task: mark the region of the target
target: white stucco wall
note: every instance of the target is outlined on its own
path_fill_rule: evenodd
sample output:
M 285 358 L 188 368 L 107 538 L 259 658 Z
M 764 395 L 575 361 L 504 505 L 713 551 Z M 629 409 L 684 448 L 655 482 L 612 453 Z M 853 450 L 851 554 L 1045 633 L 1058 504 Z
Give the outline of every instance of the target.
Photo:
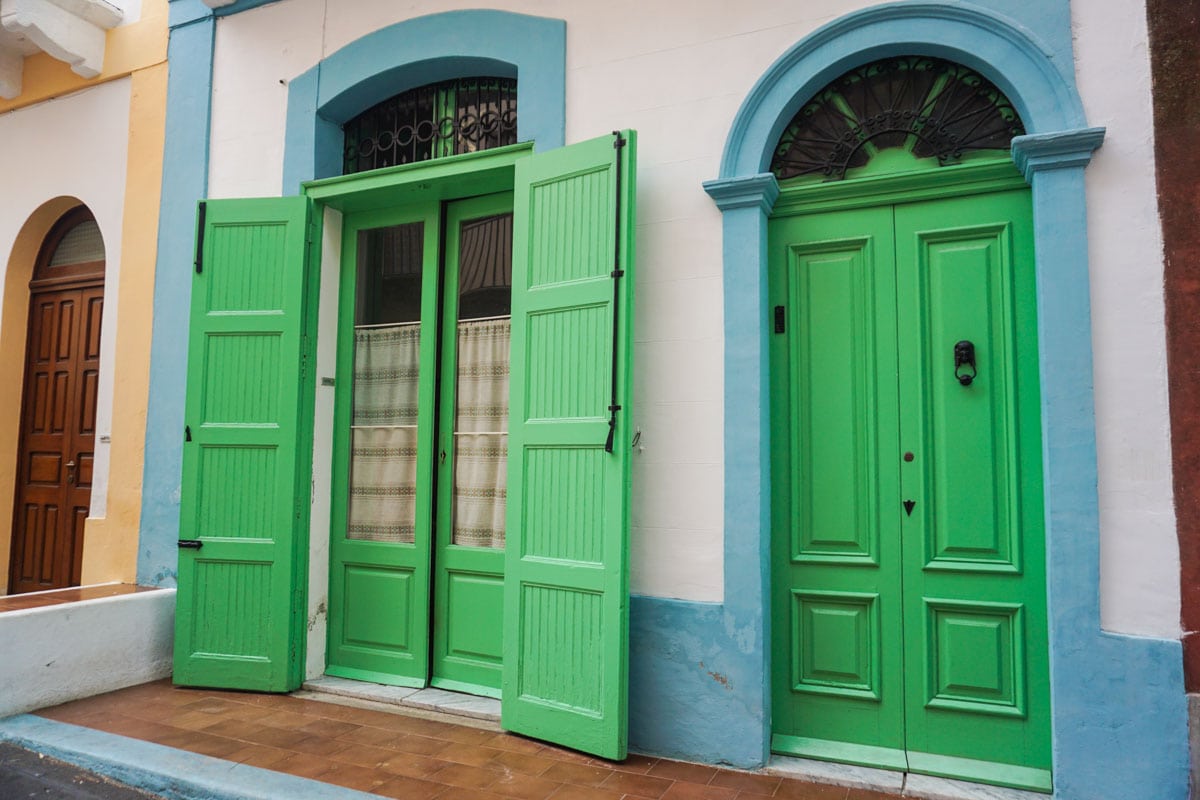
M 1101 527 L 1102 622 L 1106 629 L 1128 633 L 1176 637 L 1180 636 L 1180 564 L 1173 503 L 1163 296 L 1163 246 L 1157 206 L 1146 11 L 1142 3 L 1073 2 L 1072 6 L 1077 80 L 1090 125 L 1107 127 L 1106 139 L 1087 170 L 1087 188 Z
M 635 454 L 631 589 L 637 593 L 704 601 L 723 599 L 723 326 L 720 216 L 700 183 L 714 177 L 733 116 L 755 82 L 776 58 L 820 25 L 872 3 L 862 0 L 742 3 L 734 14 L 725 0 L 698 0 L 681 15 L 677 6 L 621 0 L 606 4 L 509 0 L 504 9 L 567 20 L 567 143 L 628 126 L 639 130 L 637 309 L 635 323 L 635 407 L 644 449 Z M 1175 553 L 1162 362 L 1161 259 L 1155 224 L 1142 11 L 1103 4 L 1079 9 L 1080 77 L 1093 124 L 1109 124 L 1109 138 L 1089 173 L 1096 335 L 1105 624 L 1126 633 L 1178 635 L 1178 559 Z M 408 17 L 479 5 L 471 0 L 392 2 L 388 0 L 289 0 L 223 19 L 218 23 L 209 190 L 212 197 L 277 195 L 280 191 L 288 80 L 360 36 Z M 1138 69 L 1110 54 L 1128 51 L 1129 32 L 1141 30 Z
M 109 82 L 66 96 L 0 114 L 0 282 L 6 270 L 17 234 L 34 211 L 49 200 L 62 196 L 78 198 L 94 213 L 103 237 L 106 257 L 105 302 L 102 323 L 94 472 L 90 517 L 104 517 L 106 512 L 112 409 L 114 352 L 126 174 L 131 84 L 128 78 Z

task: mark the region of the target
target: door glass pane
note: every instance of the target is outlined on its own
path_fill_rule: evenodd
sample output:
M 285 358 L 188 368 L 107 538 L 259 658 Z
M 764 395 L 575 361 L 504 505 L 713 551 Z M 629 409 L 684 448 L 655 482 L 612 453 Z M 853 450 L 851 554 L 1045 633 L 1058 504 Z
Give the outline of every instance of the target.
M 351 465 L 347 539 L 410 543 L 414 542 L 419 368 L 421 288 L 424 239 L 423 223 L 418 222 L 358 232 L 358 245 Z
M 464 221 L 460 228 L 459 292 L 457 332 L 457 375 L 455 421 L 453 544 L 480 547 L 504 548 L 505 532 L 507 444 L 512 256 L 512 213 Z

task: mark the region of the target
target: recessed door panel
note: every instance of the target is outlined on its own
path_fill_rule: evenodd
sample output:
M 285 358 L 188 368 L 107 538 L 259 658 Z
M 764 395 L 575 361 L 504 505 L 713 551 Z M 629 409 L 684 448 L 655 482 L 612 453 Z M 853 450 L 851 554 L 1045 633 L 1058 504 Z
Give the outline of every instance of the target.
M 918 369 L 924 374 L 924 430 L 929 450 L 924 469 L 931 479 L 924 508 L 930 547 L 925 559 L 939 568 L 1019 570 L 1019 527 L 1016 523 L 1018 475 L 1013 431 L 1015 425 L 1013 360 L 1014 336 L 1012 313 L 1012 230 L 1008 224 L 913 231 L 914 262 L 922 319 L 912 321 L 921 331 Z M 969 342 L 975 363 L 959 365 L 956 372 L 970 383 L 964 384 L 956 376 L 954 349 L 959 342 Z M 899 215 L 903 222 L 914 212 Z

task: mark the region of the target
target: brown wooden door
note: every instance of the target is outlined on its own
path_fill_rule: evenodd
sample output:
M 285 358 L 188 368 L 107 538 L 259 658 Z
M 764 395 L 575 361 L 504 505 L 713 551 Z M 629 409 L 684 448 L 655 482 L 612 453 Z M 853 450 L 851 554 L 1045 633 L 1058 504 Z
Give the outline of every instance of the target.
M 103 286 L 94 285 L 78 288 L 34 291 L 31 300 L 20 439 L 9 592 L 14 593 L 60 588 L 79 584 L 82 564 L 83 531 L 90 504 L 93 465 Z

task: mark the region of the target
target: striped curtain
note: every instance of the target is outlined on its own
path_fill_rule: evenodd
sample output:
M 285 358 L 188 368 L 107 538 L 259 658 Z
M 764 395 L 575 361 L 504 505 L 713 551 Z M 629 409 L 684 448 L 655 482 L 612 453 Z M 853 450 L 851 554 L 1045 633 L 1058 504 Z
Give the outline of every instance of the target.
M 351 469 L 347 539 L 410 543 L 414 541 L 415 521 L 417 420 L 419 399 L 419 323 L 407 323 L 355 330 L 355 364 L 354 373 Z
M 509 374 L 511 323 L 509 319 L 488 320 L 459 322 L 458 330 L 457 404 L 455 426 L 455 453 L 453 543 L 466 546 L 504 548 L 506 512 Z

